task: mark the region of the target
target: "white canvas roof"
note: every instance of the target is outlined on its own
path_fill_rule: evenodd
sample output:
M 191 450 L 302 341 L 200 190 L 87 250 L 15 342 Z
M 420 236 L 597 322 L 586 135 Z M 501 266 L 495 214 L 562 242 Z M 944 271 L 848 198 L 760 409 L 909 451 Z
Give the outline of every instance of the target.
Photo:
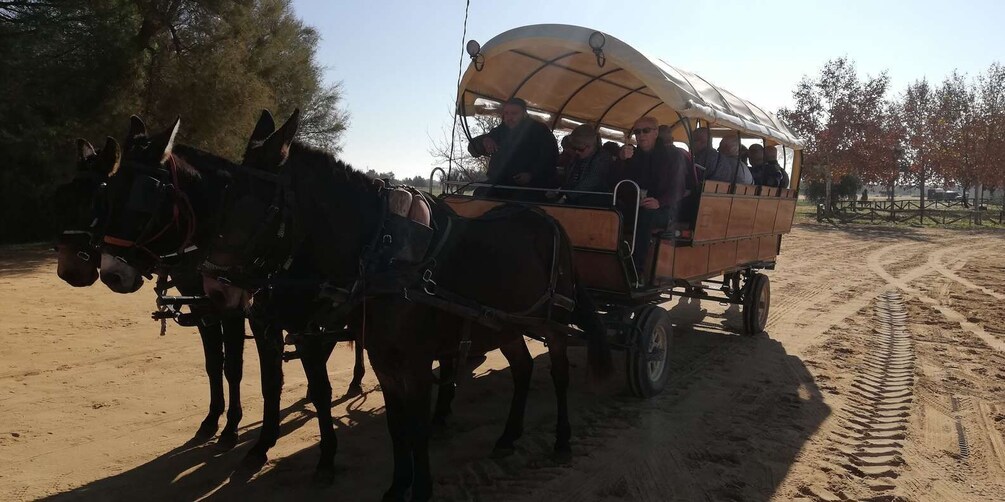
M 552 128 L 567 126 L 563 119 L 578 123 L 591 122 L 615 130 L 628 131 L 637 119 L 646 115 L 653 115 L 663 124 L 672 124 L 683 118 L 700 119 L 799 150 L 802 144 L 777 117 L 692 73 L 674 67 L 660 59 L 645 55 L 617 38 L 605 34 L 606 40 L 602 48 L 606 61 L 601 68 L 588 42 L 595 30 L 571 25 L 543 24 L 522 27 L 504 32 L 483 45 L 484 67 L 479 71 L 471 63 L 463 76 L 457 97 L 459 113 L 470 116 L 483 111 L 481 105 L 484 100 L 499 103 L 515 96 L 526 100 L 531 108 L 549 114 Z

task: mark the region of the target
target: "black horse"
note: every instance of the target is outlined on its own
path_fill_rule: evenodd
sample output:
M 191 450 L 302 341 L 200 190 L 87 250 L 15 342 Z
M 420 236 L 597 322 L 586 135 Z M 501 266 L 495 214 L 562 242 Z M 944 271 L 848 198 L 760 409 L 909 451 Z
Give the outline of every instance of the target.
M 182 295 L 197 296 L 203 294 L 201 279 L 195 267 L 201 262 L 197 245 L 206 240 L 220 196 L 230 178 L 232 163 L 194 148 L 174 144 L 180 121 L 164 132 L 149 136 L 142 120 L 133 116 L 121 161 L 108 178 L 103 200 L 100 278 L 111 290 L 120 293 L 133 293 L 141 288 L 144 276 L 163 274 Z M 194 305 L 191 318 L 196 320 L 203 346 L 210 385 L 210 409 L 192 440 L 203 441 L 215 436 L 219 427 L 218 422 L 225 409 L 223 378 L 228 380 L 230 403 L 225 426 L 218 440 L 220 446 L 231 447 L 237 444 L 239 423 L 242 417 L 240 386 L 243 370 L 244 320 L 242 313 L 221 313 L 203 306 Z
M 365 346 L 385 396 L 388 424 L 394 448 L 394 476 L 384 499 L 402 500 L 410 488 L 412 500 L 427 500 L 433 492 L 428 453 L 433 360 L 450 361 L 466 353 L 481 353 L 500 348 L 512 366 L 515 390 L 506 426 L 496 445 L 496 454 L 510 453 L 520 435 L 533 362 L 522 335 L 530 331 L 547 341 L 558 402 L 555 451 L 561 458 L 570 455 L 570 428 L 567 409 L 568 361 L 566 354 L 567 335 L 560 327 L 574 322 L 587 333 L 589 367 L 598 377 L 606 377 L 612 368 L 604 327 L 588 294 L 576 280 L 569 240 L 558 224 L 538 211 L 519 206 L 481 220 L 452 220 L 446 207 L 435 201 L 432 208 L 438 230 L 430 248 L 435 259 L 424 259 L 417 269 L 401 271 L 404 287 L 375 289 L 368 285 L 387 283 L 386 247 L 396 245 L 386 231 L 389 225 L 383 186 L 328 154 L 293 141 L 299 117 L 296 112 L 283 127 L 263 139 L 253 137 L 233 194 L 224 210 L 224 224 L 207 257 L 212 277 L 223 275 L 234 285 L 218 284 L 214 287 L 234 299 L 233 286 L 254 286 L 296 257 L 323 282 L 344 294 L 335 296 L 335 312 L 365 310 Z M 320 317 L 339 325 L 338 318 L 329 312 Z M 322 453 L 326 453 L 326 437 L 322 433 Z
M 73 287 L 86 287 L 91 285 L 99 278 L 100 251 L 96 242 L 102 235 L 102 197 L 101 190 L 109 175 L 118 165 L 121 155 L 120 146 L 110 136 L 102 149 L 96 149 L 85 139 L 77 139 L 77 166 L 72 180 L 59 186 L 54 192 L 53 203 L 56 225 L 59 230 L 55 247 L 57 254 L 57 276 Z

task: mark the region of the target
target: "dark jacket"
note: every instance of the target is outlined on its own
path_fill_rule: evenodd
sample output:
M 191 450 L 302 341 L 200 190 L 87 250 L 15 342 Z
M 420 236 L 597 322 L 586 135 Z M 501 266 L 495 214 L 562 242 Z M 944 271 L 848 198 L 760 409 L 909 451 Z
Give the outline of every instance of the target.
M 789 185 L 789 178 L 788 174 L 779 164 L 776 160 L 769 160 L 764 164 L 769 168 L 775 171 L 779 178 L 779 183 L 777 186 L 781 188 L 787 188 Z
M 502 185 L 517 185 L 512 178 L 519 173 L 528 173 L 533 177 L 527 186 L 538 188 L 552 188 L 557 186 L 557 174 L 558 152 L 557 141 L 547 125 L 528 117 L 522 120 L 516 127 L 511 129 L 503 123 L 486 134 L 473 138 L 468 147 L 469 153 L 476 157 L 486 155 L 482 143 L 483 138 L 487 136 L 493 139 L 500 148 L 490 158 L 488 170 L 488 183 Z
M 607 152 L 597 147 L 592 156 L 586 159 L 576 158 L 567 169 L 565 179 L 561 187 L 565 190 L 570 190 L 600 192 L 608 191 L 608 179 L 613 161 Z M 566 198 L 570 204 L 591 204 L 601 202 L 608 197 L 585 194 L 575 194 L 569 193 Z
M 626 179 L 636 182 L 639 187 L 648 191 L 647 196 L 658 200 L 661 208 L 669 208 L 671 220 L 676 221 L 677 211 L 684 193 L 686 182 L 686 171 L 689 163 L 680 149 L 667 147 L 658 141 L 652 151 L 645 152 L 638 148 L 629 160 L 618 160 L 613 171 L 612 185 L 618 181 Z

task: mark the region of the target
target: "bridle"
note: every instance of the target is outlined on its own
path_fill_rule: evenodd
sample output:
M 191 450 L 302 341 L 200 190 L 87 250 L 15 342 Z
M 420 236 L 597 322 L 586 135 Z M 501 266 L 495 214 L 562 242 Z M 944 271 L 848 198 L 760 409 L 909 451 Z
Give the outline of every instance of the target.
M 92 256 L 88 251 L 99 254 L 100 241 L 103 230 L 101 227 L 105 220 L 106 214 L 106 201 L 107 177 L 89 170 L 79 170 L 69 184 L 85 183 L 95 183 L 94 192 L 91 196 L 91 202 L 89 215 L 92 220 L 85 226 L 81 224 L 78 228 L 62 230 L 56 238 L 54 250 L 64 247 L 77 250 L 76 257 L 85 262 L 92 260 Z
M 274 186 L 272 201 L 266 210 L 265 219 L 257 225 L 255 232 L 237 249 L 224 249 L 223 253 L 240 257 L 244 263 L 222 265 L 212 262 L 213 253 L 209 253 L 198 269 L 204 274 L 226 284 L 234 284 L 251 289 L 257 289 L 268 284 L 271 276 L 278 271 L 288 269 L 303 237 L 296 220 L 296 201 L 291 178 L 287 170 L 277 174 L 240 165 L 237 169 L 237 175 L 245 175 L 265 182 Z M 225 190 L 222 206 L 225 212 L 230 201 L 236 197 L 234 193 L 237 183 L 235 179 Z M 288 249 L 283 253 L 281 243 L 288 242 Z M 222 228 L 226 226 L 226 222 L 222 218 L 217 224 Z M 218 245 L 214 245 L 214 252 L 219 252 Z
M 139 207 L 138 212 L 150 214 L 138 236 L 131 238 L 106 232 L 102 239 L 104 244 L 128 251 L 133 250 L 138 251 L 149 258 L 153 268 L 160 267 L 166 259 L 180 256 L 198 249 L 193 245 L 197 224 L 197 218 L 193 207 L 186 193 L 180 189 L 178 167 L 176 158 L 173 154 L 168 156 L 165 167 L 152 167 L 136 162 L 124 162 L 135 175 L 126 204 L 128 209 Z M 154 252 L 150 248 L 172 228 L 176 228 L 182 236 L 181 242 L 173 252 L 162 255 Z M 155 225 L 165 200 L 171 200 L 171 219 L 158 229 Z M 135 267 L 139 260 L 120 251 L 115 253 L 116 259 Z

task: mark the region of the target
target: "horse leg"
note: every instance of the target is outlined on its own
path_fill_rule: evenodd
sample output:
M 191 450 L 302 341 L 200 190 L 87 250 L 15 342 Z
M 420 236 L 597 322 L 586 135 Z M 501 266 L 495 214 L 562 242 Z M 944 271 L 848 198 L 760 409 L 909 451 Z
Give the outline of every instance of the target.
M 353 343 L 355 354 L 355 360 L 354 364 L 353 377 L 346 392 L 345 397 L 355 397 L 363 394 L 361 383 L 365 374 L 364 357 L 364 348 L 363 341 L 357 337 L 357 340 Z
M 228 385 L 230 401 L 227 411 L 227 420 L 218 442 L 222 447 L 233 448 L 238 442 L 238 428 L 243 414 L 242 410 L 240 386 L 243 375 L 243 354 L 245 341 L 244 337 L 245 331 L 244 316 L 230 315 L 224 317 L 222 321 L 224 353 L 224 372 Z
M 392 443 L 394 465 L 391 485 L 381 499 L 386 502 L 397 502 L 405 500 L 405 495 L 412 483 L 414 472 L 414 466 L 408 432 L 409 420 L 405 399 L 404 384 L 400 369 L 393 364 L 386 370 L 382 366 L 381 362 L 371 353 L 370 358 L 372 367 L 381 387 L 385 402 L 385 412 L 389 433 Z
M 446 357 L 439 360 L 440 368 L 439 376 L 440 380 L 438 388 L 437 397 L 432 420 L 432 426 L 436 429 L 441 429 L 445 427 L 447 418 L 452 414 L 451 404 L 456 392 L 456 385 L 457 371 L 455 359 L 451 357 Z
M 515 451 L 514 443 L 523 433 L 523 422 L 534 363 L 526 344 L 522 336 L 518 336 L 500 346 L 500 349 L 510 364 L 514 385 L 514 392 L 511 403 L 511 407 L 503 434 L 497 441 L 492 456 L 507 456 Z
M 431 360 L 422 367 L 414 369 L 408 387 L 410 394 L 408 401 L 411 438 L 412 454 L 414 476 L 412 486 L 411 501 L 416 502 L 426 502 L 432 498 L 432 478 L 431 474 L 428 449 L 430 434 L 430 418 L 429 409 L 432 389 Z
M 225 404 L 223 386 L 223 376 L 224 356 L 222 342 L 222 333 L 219 323 L 212 323 L 206 326 L 199 326 L 199 331 L 204 351 L 205 365 L 210 387 L 210 408 L 206 417 L 202 422 L 196 434 L 194 439 L 207 440 L 215 435 L 218 428 L 218 421 L 225 409 Z
M 315 407 L 320 435 L 320 445 L 321 455 L 313 478 L 316 483 L 330 484 L 335 480 L 334 459 L 338 444 L 331 413 L 332 399 L 332 391 L 327 369 L 328 345 L 316 340 L 309 340 L 297 345 L 297 349 L 300 354 L 300 359 L 308 381 L 308 390 L 312 403 Z
M 563 334 L 553 334 L 548 337 L 548 347 L 551 364 L 551 374 L 556 391 L 557 409 L 556 442 L 554 448 L 556 459 L 563 461 L 571 460 L 571 449 L 570 445 L 571 429 L 568 413 L 567 391 L 569 384 L 569 362 L 566 350 L 567 341 Z
M 269 328 L 252 317 L 249 321 L 253 332 L 260 361 L 262 394 L 264 401 L 263 418 L 258 440 L 254 446 L 248 452 L 244 460 L 244 467 L 256 471 L 267 461 L 268 450 L 276 444 L 280 431 L 280 401 L 283 384 L 282 359 L 283 345 L 282 330 L 273 328 Z

